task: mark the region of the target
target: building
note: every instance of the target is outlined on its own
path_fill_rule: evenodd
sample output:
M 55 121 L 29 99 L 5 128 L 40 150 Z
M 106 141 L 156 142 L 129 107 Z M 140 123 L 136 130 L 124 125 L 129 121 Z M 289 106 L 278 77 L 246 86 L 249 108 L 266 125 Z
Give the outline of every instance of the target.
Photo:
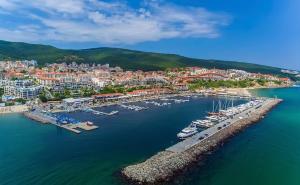
M 78 108 L 84 106 L 91 105 L 93 102 L 93 98 L 67 98 L 68 99 L 63 99 L 62 103 L 63 107 L 65 107 L 67 109 L 70 107 L 74 108 Z
M 38 85 L 33 85 L 31 81 L 27 80 L 16 80 L 14 81 L 1 81 L 1 85 L 3 85 L 4 89 L 4 94 L 5 96 L 9 96 L 17 98 L 28 99 L 32 99 L 37 98 L 42 89 L 42 87 Z
M 124 94 L 120 93 L 106 93 L 108 94 L 104 94 L 94 95 L 93 97 L 96 101 L 101 102 L 106 101 L 117 100 L 122 99 L 124 98 Z
M 28 99 L 33 99 L 37 97 L 41 91 L 41 86 L 22 87 L 13 86 L 5 86 L 4 89 L 4 95 L 8 96 L 12 96 L 17 98 Z

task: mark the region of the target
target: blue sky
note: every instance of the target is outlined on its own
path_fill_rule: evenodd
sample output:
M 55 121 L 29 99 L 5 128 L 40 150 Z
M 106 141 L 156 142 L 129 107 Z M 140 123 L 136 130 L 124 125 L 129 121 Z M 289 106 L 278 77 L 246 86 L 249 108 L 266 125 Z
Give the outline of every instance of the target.
M 294 0 L 212 0 L 175 0 L 171 1 L 161 0 L 145 0 L 141 1 L 133 0 L 111 0 L 107 1 L 93 0 L 0 0 L 0 39 L 5 40 L 49 44 L 62 48 L 84 48 L 108 46 L 150 51 L 181 54 L 186 56 L 198 58 L 231 60 L 263 64 L 300 70 L 300 23 L 300 1 Z

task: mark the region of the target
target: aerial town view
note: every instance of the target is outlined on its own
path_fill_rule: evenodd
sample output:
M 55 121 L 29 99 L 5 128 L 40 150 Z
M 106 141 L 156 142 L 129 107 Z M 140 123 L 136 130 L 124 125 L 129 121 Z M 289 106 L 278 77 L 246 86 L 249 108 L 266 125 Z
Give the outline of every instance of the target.
M 151 0 L 135 1 L 77 0 L 58 1 L 54 0 L 23 1 L 0 0 L 0 180 L 0 185 L 196 185 L 298 185 L 300 166 L 300 92 L 299 39 L 298 35 L 299 25 L 294 24 L 299 18 L 299 3 L 291 0 L 283 1 L 274 0 L 247 2 L 243 0 L 233 2 L 223 1 L 188 1 L 177 0 L 173 2 Z

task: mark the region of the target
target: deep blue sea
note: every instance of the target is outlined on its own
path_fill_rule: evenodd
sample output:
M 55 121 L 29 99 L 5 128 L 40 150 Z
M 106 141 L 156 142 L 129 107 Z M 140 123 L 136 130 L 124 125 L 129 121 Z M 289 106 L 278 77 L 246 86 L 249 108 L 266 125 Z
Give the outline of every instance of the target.
M 177 142 L 176 134 L 193 120 L 204 117 L 212 108 L 212 101 L 218 99 L 208 98 L 190 98 L 189 102 L 162 107 L 151 106 L 145 111 L 137 112 L 128 110 L 115 106 L 100 109 L 104 111 L 121 110 L 117 116 L 99 116 L 83 112 L 70 113 L 70 116 L 80 120 L 89 120 L 100 126 L 97 130 L 75 134 L 52 125 L 46 125 L 27 119 L 22 114 L 0 115 L 0 185 L 64 185 L 68 184 L 77 185 L 121 185 L 126 184 L 119 176 L 119 170 L 128 165 L 142 161 L 163 149 Z M 193 167 L 169 184 L 193 185 L 300 185 L 300 179 L 300 88 L 291 88 L 287 89 L 266 89 L 253 92 L 260 95 L 269 96 L 277 96 L 284 99 L 284 102 L 271 111 L 264 119 L 231 139 L 222 147 L 208 156 L 205 161 Z M 137 104 L 146 106 L 143 102 Z M 235 101 L 236 104 L 242 101 Z

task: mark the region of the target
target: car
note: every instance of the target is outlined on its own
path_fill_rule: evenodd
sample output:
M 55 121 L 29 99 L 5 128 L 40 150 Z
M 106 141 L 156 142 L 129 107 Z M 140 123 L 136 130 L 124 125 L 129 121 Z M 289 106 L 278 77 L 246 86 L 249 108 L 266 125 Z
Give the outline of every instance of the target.
M 197 139 L 200 140 L 204 139 L 204 137 L 202 136 Z
M 219 130 L 223 127 L 219 127 L 217 129 Z

